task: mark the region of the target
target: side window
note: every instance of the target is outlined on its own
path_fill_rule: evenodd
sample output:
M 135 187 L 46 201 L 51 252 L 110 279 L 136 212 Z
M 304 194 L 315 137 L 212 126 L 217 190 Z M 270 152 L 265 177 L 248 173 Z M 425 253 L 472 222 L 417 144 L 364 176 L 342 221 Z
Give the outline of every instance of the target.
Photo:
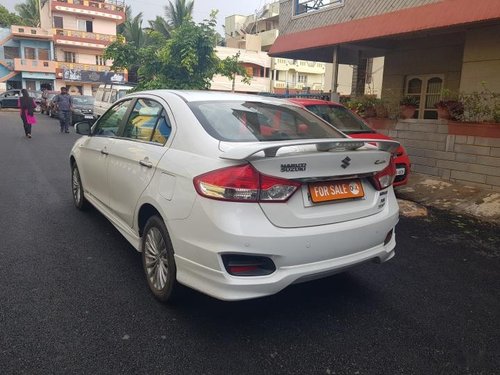
M 123 137 L 133 139 L 144 141 L 150 141 L 157 122 L 163 109 L 159 103 L 145 98 L 139 98 L 137 101 L 131 113 L 124 130 Z
M 161 104 L 155 101 L 146 98 L 138 99 L 132 111 L 125 127 L 123 137 L 147 142 L 152 141 L 158 143 L 164 144 L 170 134 L 171 127 L 166 114 Z
M 152 139 L 152 141 L 158 143 L 165 144 L 171 133 L 171 125 L 166 113 L 165 110 L 163 110 L 158 120 Z
M 126 95 L 128 90 L 118 90 L 118 94 L 117 99 L 121 99 L 122 98 Z
M 104 91 L 102 101 L 105 102 L 109 102 L 111 91 L 110 89 L 104 89 Z
M 101 88 L 100 87 L 97 91 L 96 95 L 95 96 L 95 100 L 98 101 L 102 101 L 104 90 Z
M 99 120 L 96 125 L 96 129 L 94 131 L 94 135 L 99 136 L 109 137 L 113 137 L 117 135 L 121 122 L 124 117 L 131 102 L 131 100 L 126 100 L 117 104 L 108 110 Z
M 117 99 L 117 92 L 114 88 L 111 92 L 110 103 L 114 103 Z

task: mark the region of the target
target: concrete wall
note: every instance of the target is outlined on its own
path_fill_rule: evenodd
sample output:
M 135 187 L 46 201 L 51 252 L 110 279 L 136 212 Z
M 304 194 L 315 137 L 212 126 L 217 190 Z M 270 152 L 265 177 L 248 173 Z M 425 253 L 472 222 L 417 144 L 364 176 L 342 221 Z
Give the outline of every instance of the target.
M 443 178 L 447 180 L 456 181 L 489 189 L 500 191 L 500 138 L 489 138 L 474 136 L 451 135 L 445 121 L 417 120 L 400 120 L 395 126 L 393 130 L 380 131 L 398 140 L 406 149 L 410 157 L 413 171 Z
M 462 68 L 463 48 L 465 41 L 465 34 L 459 33 L 453 34 L 436 35 L 430 38 L 411 39 L 399 42 L 397 47 L 388 51 L 385 56 L 383 79 L 383 97 L 387 97 L 392 95 L 401 96 L 403 95 L 406 76 L 411 75 L 417 75 L 440 74 L 444 75 L 444 87 L 454 91 L 458 91 L 460 86 L 460 77 Z
M 438 2 L 443 0 L 350 0 L 345 0 L 343 6 L 339 7 L 325 8 L 319 11 L 311 12 L 297 16 L 293 16 L 293 4 L 295 0 L 282 0 L 280 3 L 280 16 L 279 27 L 281 35 L 291 33 L 297 32 L 349 21 L 385 13 L 389 10 L 392 11 Z
M 481 82 L 486 82 L 488 88 L 495 92 L 500 92 L 500 25 L 485 27 L 478 27 L 467 32 L 466 37 L 464 51 L 462 73 L 462 78 L 460 86 L 460 91 L 468 93 L 482 90 Z

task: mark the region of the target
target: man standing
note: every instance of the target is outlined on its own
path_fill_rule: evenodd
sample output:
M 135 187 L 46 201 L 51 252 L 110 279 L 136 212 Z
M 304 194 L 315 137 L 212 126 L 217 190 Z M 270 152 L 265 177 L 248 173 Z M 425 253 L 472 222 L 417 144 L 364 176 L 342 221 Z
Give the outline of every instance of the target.
M 62 132 L 69 133 L 69 126 L 71 122 L 71 110 L 73 105 L 73 101 L 71 95 L 69 95 L 66 87 L 61 87 L 61 93 L 55 96 L 53 100 L 57 110 L 58 110 L 60 123 L 60 130 L 62 134 Z

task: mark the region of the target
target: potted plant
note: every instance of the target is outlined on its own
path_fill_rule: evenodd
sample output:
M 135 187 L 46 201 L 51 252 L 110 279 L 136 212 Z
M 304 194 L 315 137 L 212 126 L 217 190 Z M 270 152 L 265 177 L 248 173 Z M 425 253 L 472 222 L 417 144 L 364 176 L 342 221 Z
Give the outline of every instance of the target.
M 374 104 L 374 108 L 376 113 L 376 117 L 379 118 L 387 118 L 388 116 L 388 109 L 387 109 L 385 101 L 381 99 L 376 99 Z
M 441 92 L 441 99 L 433 105 L 437 110 L 437 114 L 439 119 L 452 120 L 458 120 L 463 114 L 463 104 L 459 100 L 459 95 L 449 89 L 443 89 Z
M 400 100 L 400 116 L 404 119 L 408 119 L 413 117 L 419 105 L 419 98 L 416 96 L 409 95 L 404 97 Z

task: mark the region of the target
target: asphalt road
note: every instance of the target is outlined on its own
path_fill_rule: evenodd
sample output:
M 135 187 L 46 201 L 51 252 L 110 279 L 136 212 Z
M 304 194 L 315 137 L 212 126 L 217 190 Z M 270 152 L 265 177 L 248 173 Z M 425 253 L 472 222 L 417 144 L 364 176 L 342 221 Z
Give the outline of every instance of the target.
M 72 206 L 68 153 L 77 135 L 59 133 L 58 122 L 38 114 L 39 124 L 34 126 L 32 139 L 25 139 L 18 113 L 1 111 L 0 116 L 0 374 L 7 374 L 412 374 L 498 374 L 500 370 L 500 228 L 435 211 L 427 218 L 414 219 L 402 218 L 397 229 L 397 256 L 385 264 L 366 264 L 345 273 L 321 280 L 293 286 L 274 296 L 245 302 L 221 302 L 187 289 L 176 306 L 168 306 L 157 302 L 149 292 L 143 276 L 140 256 L 96 210 L 81 213 Z

